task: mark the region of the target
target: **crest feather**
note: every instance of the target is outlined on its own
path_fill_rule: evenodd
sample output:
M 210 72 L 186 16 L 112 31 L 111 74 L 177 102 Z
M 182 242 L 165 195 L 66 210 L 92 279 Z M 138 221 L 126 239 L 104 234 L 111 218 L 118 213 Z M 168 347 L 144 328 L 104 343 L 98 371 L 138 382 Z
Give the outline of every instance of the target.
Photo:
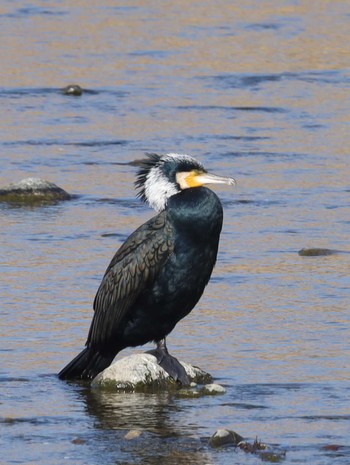
M 188 172 L 195 170 L 206 172 L 202 164 L 189 155 L 172 153 L 161 155 L 154 153 L 146 153 L 147 158 L 135 162 L 139 169 L 135 183 L 135 186 L 138 191 L 137 195 L 143 201 L 147 203 L 158 212 L 164 210 L 169 197 L 170 197 L 182 191 L 176 179 L 176 174 L 182 172 Z
M 146 181 L 151 169 L 159 164 L 160 160 L 162 156 L 158 154 L 154 153 L 146 153 L 147 158 L 142 159 L 135 162 L 135 165 L 139 167 L 139 170 L 137 174 L 136 180 L 134 184 L 136 189 L 138 190 L 137 195 L 143 202 L 148 202 L 145 193 L 145 187 Z

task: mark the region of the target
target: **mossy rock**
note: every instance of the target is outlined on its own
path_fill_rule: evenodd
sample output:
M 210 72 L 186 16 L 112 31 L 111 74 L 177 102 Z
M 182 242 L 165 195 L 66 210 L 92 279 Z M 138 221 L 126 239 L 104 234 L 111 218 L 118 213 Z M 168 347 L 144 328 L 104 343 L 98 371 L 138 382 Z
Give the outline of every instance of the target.
M 189 399 L 197 398 L 201 397 L 201 392 L 195 389 L 187 388 L 183 388 L 176 391 L 176 397 L 180 398 Z
M 18 182 L 9 184 L 0 190 L 0 202 L 28 205 L 40 203 L 52 202 L 71 199 L 71 195 L 55 184 L 51 182 L 38 178 L 25 178 Z

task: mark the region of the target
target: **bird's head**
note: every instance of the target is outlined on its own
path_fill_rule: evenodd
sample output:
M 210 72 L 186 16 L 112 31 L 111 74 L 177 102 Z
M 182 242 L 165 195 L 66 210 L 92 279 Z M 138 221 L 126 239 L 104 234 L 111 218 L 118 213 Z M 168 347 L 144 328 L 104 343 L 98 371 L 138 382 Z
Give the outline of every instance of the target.
M 207 184 L 225 184 L 234 185 L 236 181 L 232 178 L 214 175 L 207 172 L 202 164 L 189 155 L 171 153 L 165 155 L 161 155 L 153 154 L 147 154 L 147 158 L 137 163 L 140 167 L 135 185 L 138 190 L 138 196 L 158 212 L 164 210 L 169 198 L 185 189 L 198 187 Z

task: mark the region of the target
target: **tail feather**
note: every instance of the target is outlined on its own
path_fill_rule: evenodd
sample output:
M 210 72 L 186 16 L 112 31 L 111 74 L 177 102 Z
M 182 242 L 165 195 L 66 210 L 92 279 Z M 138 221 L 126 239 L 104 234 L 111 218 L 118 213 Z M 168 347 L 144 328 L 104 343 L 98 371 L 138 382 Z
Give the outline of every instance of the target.
M 67 366 L 62 369 L 58 375 L 59 378 L 63 380 L 66 379 L 92 379 L 99 373 L 109 366 L 113 360 L 115 355 L 102 355 L 95 349 L 87 347 L 70 362 Z

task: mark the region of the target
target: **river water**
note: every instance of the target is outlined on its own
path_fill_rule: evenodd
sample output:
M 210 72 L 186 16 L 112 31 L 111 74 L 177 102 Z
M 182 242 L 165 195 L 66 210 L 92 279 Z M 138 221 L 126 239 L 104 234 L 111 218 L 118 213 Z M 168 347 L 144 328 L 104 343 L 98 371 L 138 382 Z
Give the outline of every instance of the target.
M 3 1 L 0 6 L 1 62 L 0 93 L 1 109 L 0 186 L 31 176 L 49 179 L 75 196 L 72 201 L 34 207 L 0 205 L 1 273 L 0 462 L 7 464 L 166 464 L 260 464 L 259 456 L 231 448 L 210 449 L 207 439 L 219 428 L 229 428 L 253 442 L 255 437 L 286 452 L 284 463 L 348 464 L 350 460 L 349 315 L 350 140 L 349 115 L 350 64 L 349 45 L 350 3 L 342 1 L 272 0 L 224 1 L 103 1 L 32 0 L 28 2 Z M 196 309 L 175 328 L 168 341 L 172 354 L 210 372 L 228 390 L 224 396 L 180 399 L 171 395 L 98 394 L 83 386 L 58 381 L 56 374 L 83 347 L 92 315 L 92 301 L 107 264 L 125 237 L 154 213 L 136 199 L 133 187 L 135 168 L 129 163 L 148 152 L 186 152 L 201 160 L 210 171 L 236 177 L 237 187 L 216 187 L 224 207 L 225 217 L 218 260 L 211 282 Z M 338 250 L 337 255 L 302 257 L 297 251 L 311 246 Z M 88 90 L 80 97 L 63 96 L 59 89 L 73 82 Z M 136 429 L 142 434 L 131 441 L 124 438 L 126 432 Z

